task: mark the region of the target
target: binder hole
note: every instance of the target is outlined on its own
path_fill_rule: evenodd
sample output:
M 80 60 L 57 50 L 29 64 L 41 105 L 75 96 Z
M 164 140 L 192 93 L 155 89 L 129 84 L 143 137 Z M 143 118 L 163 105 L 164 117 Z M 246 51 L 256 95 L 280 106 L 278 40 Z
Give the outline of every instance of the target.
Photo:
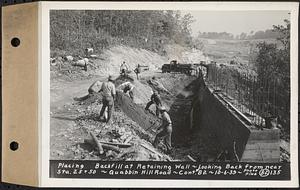
M 10 143 L 10 148 L 12 151 L 16 151 L 17 150 L 19 145 L 18 144 L 18 143 L 14 141 Z
M 18 47 L 20 45 L 20 41 L 19 38 L 13 38 L 11 41 L 11 45 L 14 47 Z

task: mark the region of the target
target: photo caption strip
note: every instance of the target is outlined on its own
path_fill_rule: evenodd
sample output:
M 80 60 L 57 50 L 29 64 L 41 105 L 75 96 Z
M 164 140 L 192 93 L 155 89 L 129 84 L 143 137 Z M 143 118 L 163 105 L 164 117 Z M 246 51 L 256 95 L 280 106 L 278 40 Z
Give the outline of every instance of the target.
M 196 180 L 200 179 L 221 180 L 290 180 L 290 163 L 221 163 L 217 162 L 213 163 L 178 162 L 152 162 L 148 161 L 138 162 L 117 162 L 105 161 L 101 162 L 97 161 L 92 161 L 50 160 L 50 178 L 106 178 L 139 179 L 146 179 L 150 178 L 157 179 L 187 179 Z

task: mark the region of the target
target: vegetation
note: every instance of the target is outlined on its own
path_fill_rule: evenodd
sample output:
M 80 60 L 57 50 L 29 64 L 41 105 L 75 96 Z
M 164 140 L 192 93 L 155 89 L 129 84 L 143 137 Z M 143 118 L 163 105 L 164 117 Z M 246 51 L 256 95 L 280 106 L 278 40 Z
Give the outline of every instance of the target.
M 283 45 L 280 47 L 274 43 L 269 44 L 262 42 L 257 45 L 258 49 L 258 52 L 256 60 L 256 65 L 258 77 L 258 81 L 266 81 L 269 83 L 273 84 L 271 88 L 278 94 L 277 97 L 274 97 L 275 101 L 274 101 L 272 106 L 277 108 L 278 112 L 272 114 L 279 117 L 279 121 L 282 123 L 286 130 L 289 130 L 290 104 L 290 22 L 287 20 L 285 20 L 285 25 L 273 26 L 273 31 L 280 35 L 276 38 Z
M 273 30 L 281 35 L 276 39 L 281 42 L 284 47 L 280 48 L 274 43 L 268 43 L 262 42 L 257 45 L 258 49 L 258 53 L 257 57 L 256 62 L 258 77 L 262 80 L 269 80 L 273 81 L 276 80 L 281 86 L 289 87 L 290 79 L 290 22 L 287 20 L 285 20 L 286 26 L 278 25 L 280 26 L 274 26 Z
M 268 29 L 264 31 L 256 31 L 258 32 L 251 31 L 250 34 L 243 32 L 242 33 L 238 35 L 234 35 L 230 33 L 224 32 L 199 32 L 198 34 L 198 38 L 216 39 L 233 40 L 242 40 L 261 39 L 275 39 L 279 37 L 280 35 L 281 34 L 277 31 L 270 29 Z
M 79 54 L 84 48 L 91 47 L 98 51 L 100 51 L 110 46 L 123 44 L 128 46 L 148 49 L 160 53 L 164 53 L 163 48 L 164 44 L 171 43 L 176 43 L 183 46 L 193 46 L 190 26 L 193 21 L 193 17 L 189 14 L 181 15 L 180 11 L 174 11 L 128 10 L 52 10 L 50 13 L 50 26 L 51 50 L 61 50 L 69 52 L 80 51 Z

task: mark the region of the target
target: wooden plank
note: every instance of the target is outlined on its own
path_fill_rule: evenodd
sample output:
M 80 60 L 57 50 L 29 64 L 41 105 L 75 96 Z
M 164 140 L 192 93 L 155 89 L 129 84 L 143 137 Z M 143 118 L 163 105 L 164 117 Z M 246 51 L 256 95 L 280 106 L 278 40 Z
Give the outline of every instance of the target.
M 264 143 L 279 143 L 279 141 L 277 140 L 251 140 L 247 141 L 247 144 L 251 144 Z
M 91 132 L 90 131 L 90 136 L 91 136 L 94 142 L 98 149 L 99 155 L 102 155 L 104 152 L 103 148 L 101 144 L 97 139 L 95 135 Z
M 275 142 L 277 143 L 250 143 L 252 144 L 248 143 L 247 146 L 246 144 L 245 151 L 248 150 L 258 150 L 256 149 L 265 150 L 279 150 L 280 144 L 279 146 L 279 142 Z
M 259 161 L 262 162 L 271 163 L 275 163 L 279 162 L 279 159 L 275 158 L 270 158 L 272 159 L 268 159 L 264 161 Z M 258 160 L 256 159 L 242 159 L 239 161 L 244 162 L 258 162 Z
M 249 140 L 278 140 L 279 142 L 280 137 L 280 133 L 279 129 L 266 129 L 262 130 L 251 130 L 249 137 L 248 141 Z
M 256 159 L 258 161 L 265 161 L 271 159 L 278 159 L 279 161 L 280 155 L 280 151 L 279 149 L 277 150 L 248 150 L 243 153 L 241 160 L 246 159 Z
M 117 146 L 121 148 L 127 148 L 132 146 L 132 144 L 118 143 L 114 143 L 110 142 L 100 141 L 100 143 L 110 145 Z
M 186 156 L 193 162 L 196 162 L 196 160 L 189 155 Z
M 132 134 L 131 136 L 127 138 L 124 142 L 124 144 L 126 144 L 130 142 L 133 138 Z

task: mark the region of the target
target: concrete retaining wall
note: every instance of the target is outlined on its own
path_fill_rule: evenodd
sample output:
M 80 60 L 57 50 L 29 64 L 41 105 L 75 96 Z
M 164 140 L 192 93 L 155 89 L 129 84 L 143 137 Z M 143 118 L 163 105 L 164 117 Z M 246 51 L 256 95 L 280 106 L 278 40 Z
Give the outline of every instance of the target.
M 278 162 L 280 157 L 279 138 L 279 129 L 269 129 L 259 130 L 254 127 L 243 122 L 236 113 L 227 106 L 218 96 L 213 93 L 212 89 L 208 88 L 202 78 L 200 82 L 200 87 L 198 94 L 197 100 L 194 106 L 193 110 L 198 110 L 194 114 L 193 118 L 196 118 L 195 114 L 199 114 L 198 121 L 194 122 L 198 128 L 204 127 L 210 131 L 211 129 L 216 136 L 222 149 L 228 151 L 231 160 L 234 160 L 237 154 L 239 161 L 256 162 Z

